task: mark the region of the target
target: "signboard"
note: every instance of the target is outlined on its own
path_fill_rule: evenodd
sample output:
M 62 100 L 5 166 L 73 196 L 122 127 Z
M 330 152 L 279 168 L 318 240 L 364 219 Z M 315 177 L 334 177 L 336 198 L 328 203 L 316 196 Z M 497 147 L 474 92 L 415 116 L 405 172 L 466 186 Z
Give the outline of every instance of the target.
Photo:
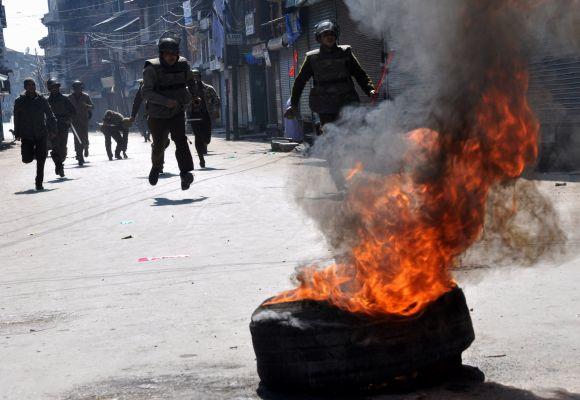
M 185 26 L 192 26 L 193 24 L 192 12 L 191 7 L 191 1 L 189 0 L 185 0 L 187 1 L 183 1 L 183 10 L 184 14 L 183 14 Z
M 226 44 L 229 45 L 243 45 L 243 38 L 242 34 L 233 34 L 230 33 L 226 34 Z
M 245 30 L 246 36 L 249 36 L 255 34 L 254 20 L 254 16 L 253 12 L 251 12 L 245 15 Z

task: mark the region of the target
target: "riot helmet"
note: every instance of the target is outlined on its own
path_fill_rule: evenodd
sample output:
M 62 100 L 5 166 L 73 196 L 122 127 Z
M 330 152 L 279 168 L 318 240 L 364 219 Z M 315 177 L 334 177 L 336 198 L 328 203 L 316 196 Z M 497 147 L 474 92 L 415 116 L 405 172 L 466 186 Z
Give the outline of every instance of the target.
M 179 52 L 179 41 L 174 38 L 170 37 L 164 37 L 166 38 L 161 38 L 159 41 L 158 47 L 159 51 L 160 54 L 164 52 L 174 53 L 178 54 Z
M 83 86 L 83 85 L 82 81 L 78 80 L 74 80 L 76 81 L 73 81 L 72 86 L 73 88 L 78 87 L 82 88 Z
M 333 32 L 337 39 L 338 40 L 340 32 L 339 26 L 337 24 L 330 20 L 324 20 L 315 25 L 315 33 L 316 39 L 319 43 L 320 42 L 322 34 L 328 32 Z
M 201 76 L 201 71 L 199 69 L 195 68 L 193 70 L 192 68 L 192 72 L 193 76 Z

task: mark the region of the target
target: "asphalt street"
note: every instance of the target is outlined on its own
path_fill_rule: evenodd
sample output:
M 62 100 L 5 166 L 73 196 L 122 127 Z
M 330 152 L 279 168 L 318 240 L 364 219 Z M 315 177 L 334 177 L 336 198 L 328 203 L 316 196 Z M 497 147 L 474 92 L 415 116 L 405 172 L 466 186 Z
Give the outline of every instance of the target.
M 44 192 L 34 192 L 34 166 L 20 163 L 18 145 L 0 152 L 0 399 L 309 399 L 313 396 L 282 395 L 260 388 L 248 326 L 251 313 L 263 300 L 291 286 L 289 278 L 297 265 L 331 257 L 325 240 L 296 204 L 288 187 L 288 173 L 303 161 L 297 153 L 271 153 L 266 142 L 212 140 L 205 170 L 195 171 L 195 182 L 189 191 L 181 191 L 173 144 L 167 151 L 165 173 L 155 188 L 148 184 L 150 147 L 137 135 L 131 135 L 127 160 L 107 161 L 102 135 L 92 133 L 90 161 L 82 168 L 75 165 L 71 135 L 64 179 L 56 178 L 52 161 L 48 158 Z M 476 276 L 460 277 L 471 312 L 477 339 L 464 355 L 464 363 L 479 368 L 486 375 L 486 384 L 453 383 L 406 393 L 376 395 L 376 399 L 580 399 L 580 261 L 575 253 L 580 242 L 576 227 L 580 217 L 580 184 L 574 176 L 542 176 L 537 184 L 561 212 L 562 226 L 570 237 L 562 246 L 568 252 L 565 259 L 525 269 L 482 267 Z

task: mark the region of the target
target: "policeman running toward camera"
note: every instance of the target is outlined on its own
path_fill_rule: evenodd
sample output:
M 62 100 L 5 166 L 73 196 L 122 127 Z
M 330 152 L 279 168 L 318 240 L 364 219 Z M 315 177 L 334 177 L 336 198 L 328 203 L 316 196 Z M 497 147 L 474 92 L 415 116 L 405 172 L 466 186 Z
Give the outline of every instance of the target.
M 164 156 L 169 134 L 176 145 L 175 155 L 180 169 L 181 185 L 182 190 L 188 190 L 194 179 L 192 172 L 194 168 L 192 157 L 185 131 L 185 112 L 192 100 L 191 95 L 186 86 L 193 84 L 193 77 L 187 60 L 179 55 L 179 40 L 173 37 L 162 37 L 158 43 L 159 57 L 146 61 L 143 73 L 143 87 L 142 92 L 147 108 L 149 128 L 153 139 L 152 148 L 152 166 L 149 176 L 149 184 L 156 185 L 164 164 Z
M 334 122 L 338 119 L 341 109 L 346 105 L 359 103 L 359 99 L 352 77 L 356 80 L 363 91 L 371 98 L 375 95 L 375 91 L 372 80 L 362 67 L 354 55 L 350 46 L 337 44 L 339 36 L 339 27 L 333 22 L 328 19 L 317 24 L 315 28 L 316 39 L 320 44 L 320 48 L 307 53 L 303 64 L 296 78 L 292 89 L 291 104 L 285 111 L 285 118 L 295 118 L 302 93 L 307 82 L 313 78 L 313 87 L 310 93 L 309 102 L 311 110 L 319 115 L 322 131 L 326 124 Z M 345 179 L 335 160 L 330 158 L 330 172 L 338 190 L 342 192 L 345 188 Z
M 50 142 L 51 146 L 51 157 L 55 165 L 55 173 L 61 177 L 65 177 L 64 168 L 64 164 L 67 154 L 67 147 L 69 131 L 71 124 L 71 120 L 76 114 L 76 109 L 70 101 L 68 97 L 63 95 L 60 91 L 61 84 L 56 79 L 50 79 L 45 83 L 50 94 L 48 98 L 48 102 L 57 120 L 57 131 L 56 136 L 52 137 Z
M 36 84 L 32 78 L 28 78 L 24 80 L 24 87 L 25 91 L 16 99 L 14 106 L 14 134 L 16 140 L 21 140 L 21 150 L 22 162 L 28 164 L 36 159 L 36 172 L 35 187 L 37 191 L 43 190 L 44 170 L 45 163 L 47 156 L 47 147 L 48 139 L 54 140 L 57 135 L 56 119 L 47 100 L 36 91 Z

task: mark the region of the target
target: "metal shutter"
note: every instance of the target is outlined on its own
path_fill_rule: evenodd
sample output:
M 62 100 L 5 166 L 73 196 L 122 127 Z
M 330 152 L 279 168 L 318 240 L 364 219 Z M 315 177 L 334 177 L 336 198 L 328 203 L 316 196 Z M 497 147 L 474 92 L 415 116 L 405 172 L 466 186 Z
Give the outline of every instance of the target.
M 380 79 L 382 71 L 383 40 L 368 36 L 357 29 L 358 23 L 351 19 L 348 7 L 345 5 L 343 0 L 337 0 L 337 12 L 338 16 L 337 21 L 341 29 L 340 38 L 340 44 L 343 44 L 352 46 L 353 52 L 363 68 L 369 75 L 372 79 L 375 86 L 377 85 Z M 356 86 L 362 102 L 368 102 L 369 98 L 361 91 L 357 84 Z M 383 88 L 382 93 L 386 91 Z
M 307 3 L 302 12 L 302 26 L 304 32 L 296 44 L 298 49 L 299 57 L 298 65 L 301 66 L 305 58 L 306 52 L 316 49 L 320 46 L 316 40 L 314 29 L 315 25 L 319 22 L 326 19 L 337 20 L 336 5 L 336 0 L 323 0 L 311 5 Z M 300 105 L 302 117 L 309 122 L 312 118 L 312 112 L 310 111 L 308 98 L 313 82 L 309 82 L 306 86 L 302 95 Z

